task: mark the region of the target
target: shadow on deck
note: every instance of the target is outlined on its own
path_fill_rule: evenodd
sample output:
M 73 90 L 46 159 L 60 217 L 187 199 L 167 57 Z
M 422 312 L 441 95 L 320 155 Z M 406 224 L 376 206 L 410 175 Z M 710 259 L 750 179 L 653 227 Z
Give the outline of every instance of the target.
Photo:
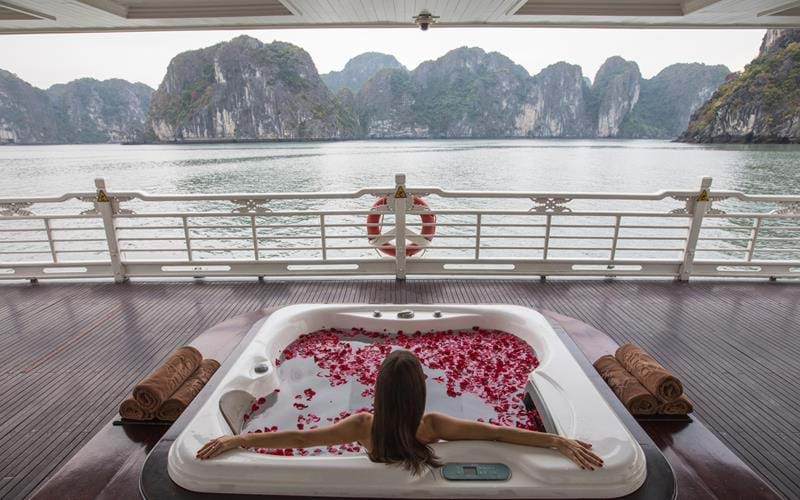
M 800 399 L 800 286 L 790 283 L 737 282 L 602 281 L 490 280 L 394 280 L 143 282 L 116 285 L 109 283 L 45 283 L 37 285 L 0 284 L 0 484 L 0 498 L 22 498 L 29 494 L 115 415 L 119 401 L 174 348 L 188 342 L 194 335 L 227 318 L 265 306 L 299 303 L 345 302 L 378 303 L 510 303 L 555 311 L 581 320 L 609 334 L 616 342 L 638 342 L 685 381 L 688 395 L 695 403 L 696 413 L 731 449 L 787 498 L 800 498 Z

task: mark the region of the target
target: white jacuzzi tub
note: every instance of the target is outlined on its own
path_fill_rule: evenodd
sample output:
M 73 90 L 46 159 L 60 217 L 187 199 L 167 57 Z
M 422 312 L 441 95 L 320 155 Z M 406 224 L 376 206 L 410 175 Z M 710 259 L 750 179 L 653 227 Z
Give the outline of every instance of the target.
M 614 498 L 636 491 L 646 479 L 646 459 L 640 446 L 595 387 L 545 318 L 531 309 L 515 306 L 295 305 L 278 310 L 257 327 L 261 329 L 170 447 L 168 458 L 169 478 L 184 488 L 197 492 L 313 496 L 449 498 Z M 281 385 L 274 362 L 286 346 L 303 334 L 326 327 L 346 330 L 354 327 L 377 331 L 467 330 L 475 326 L 510 332 L 532 346 L 540 365 L 528 376 L 528 389 L 549 431 L 591 442 L 604 461 L 604 468 L 585 472 L 555 451 L 493 442 L 441 442 L 432 446 L 445 464 L 506 464 L 512 473 L 505 481 L 449 481 L 439 469 L 415 478 L 400 468 L 370 462 L 366 456 L 298 456 L 286 457 L 258 454 L 248 450 L 236 450 L 204 462 L 194 458 L 197 451 L 207 440 L 232 431 L 220 408 L 220 399 L 233 391 L 245 391 L 253 395 L 269 394 Z M 404 308 L 415 312 L 413 319 L 399 319 L 396 314 Z M 381 318 L 372 317 L 375 310 L 382 312 Z

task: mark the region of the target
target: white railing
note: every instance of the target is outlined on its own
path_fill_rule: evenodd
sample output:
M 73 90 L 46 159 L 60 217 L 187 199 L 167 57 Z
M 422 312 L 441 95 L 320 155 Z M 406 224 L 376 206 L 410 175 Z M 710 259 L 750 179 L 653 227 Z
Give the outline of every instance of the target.
M 96 180 L 96 191 L 46 198 L 0 199 L 0 279 L 79 278 L 113 277 L 118 283 L 132 277 L 192 276 L 393 275 L 402 280 L 408 275 L 633 276 L 689 277 L 800 277 L 800 196 L 750 195 L 734 191 L 712 191 L 708 176 L 693 190 L 643 194 L 621 193 L 554 193 L 449 191 L 436 187 L 407 187 L 401 173 L 393 186 L 361 189 L 353 192 L 159 195 L 109 190 L 103 178 Z M 428 206 L 414 202 L 415 198 L 425 199 Z M 386 202 L 373 205 L 382 196 Z

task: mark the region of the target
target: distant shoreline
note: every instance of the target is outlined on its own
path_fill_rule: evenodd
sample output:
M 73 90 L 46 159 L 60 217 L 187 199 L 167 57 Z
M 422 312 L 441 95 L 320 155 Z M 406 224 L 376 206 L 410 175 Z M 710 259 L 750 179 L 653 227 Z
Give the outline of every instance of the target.
M 21 143 L 4 141 L 0 143 L 0 147 L 27 146 L 59 146 L 72 145 L 76 146 L 103 145 L 146 146 L 176 146 L 242 144 L 316 143 L 329 143 L 367 141 L 449 141 L 524 140 L 558 141 L 563 140 L 596 140 L 600 141 L 615 140 L 637 141 L 642 140 L 701 145 L 786 145 L 799 144 L 800 140 L 794 139 L 770 137 L 759 138 L 722 136 L 713 141 L 705 141 L 681 140 L 681 138 L 629 137 L 540 137 L 499 136 L 501 137 L 371 137 L 338 139 L 310 138 L 276 139 L 223 139 L 168 141 L 136 142 L 132 141 L 114 142 L 80 143 Z
M 135 142 L 129 141 L 117 142 L 78 143 L 27 143 L 1 142 L 0 146 L 38 146 L 83 145 L 112 145 L 135 146 L 160 145 L 174 146 L 193 145 L 225 144 L 292 143 L 322 143 L 368 141 L 456 141 L 473 140 L 477 141 L 496 140 L 617 140 L 651 140 L 677 142 L 675 138 L 614 137 L 529 137 L 509 136 L 507 137 L 381 137 L 334 139 L 306 139 L 302 138 L 292 139 L 230 139 L 208 140 Z

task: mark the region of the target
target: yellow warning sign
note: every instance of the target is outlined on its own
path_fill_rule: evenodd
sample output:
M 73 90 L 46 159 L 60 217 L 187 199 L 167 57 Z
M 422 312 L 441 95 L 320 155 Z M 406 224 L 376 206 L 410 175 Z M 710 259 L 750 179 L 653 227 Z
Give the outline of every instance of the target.
M 697 201 L 701 202 L 705 202 L 709 201 L 708 189 L 703 189 L 697 198 Z
M 405 198 L 407 197 L 406 192 L 404 186 L 401 185 L 397 187 L 397 188 L 394 195 L 394 198 Z
M 97 198 L 97 202 L 108 202 L 109 200 L 107 196 L 103 190 L 98 190 Z

